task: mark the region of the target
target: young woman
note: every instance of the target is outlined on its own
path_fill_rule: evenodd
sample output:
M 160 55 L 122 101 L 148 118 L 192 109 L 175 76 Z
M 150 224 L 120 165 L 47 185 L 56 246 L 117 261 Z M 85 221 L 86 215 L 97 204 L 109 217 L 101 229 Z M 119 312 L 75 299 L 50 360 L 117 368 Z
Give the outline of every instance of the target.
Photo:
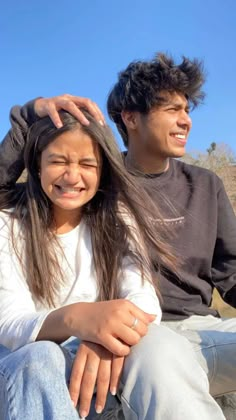
M 156 208 L 144 191 L 137 188 L 132 176 L 126 171 L 119 151 L 108 127 L 100 125 L 85 111 L 89 125 L 83 126 L 68 112 L 60 112 L 63 127 L 57 129 L 47 116 L 36 122 L 29 131 L 24 153 L 27 181 L 10 191 L 1 191 L 0 200 L 0 314 L 0 419 L 75 419 L 89 415 L 93 418 L 91 399 L 96 389 L 95 407 L 96 413 L 107 412 L 111 399 L 108 395 L 108 390 L 113 395 L 120 391 L 124 418 L 155 419 L 155 383 L 159 378 L 152 374 L 155 364 L 155 343 L 159 340 L 155 330 L 160 321 L 161 311 L 155 288 L 156 280 L 147 250 L 149 246 L 155 247 L 159 255 L 159 267 L 173 267 L 175 261 L 160 235 L 158 223 L 155 230 L 153 219 L 158 217 Z

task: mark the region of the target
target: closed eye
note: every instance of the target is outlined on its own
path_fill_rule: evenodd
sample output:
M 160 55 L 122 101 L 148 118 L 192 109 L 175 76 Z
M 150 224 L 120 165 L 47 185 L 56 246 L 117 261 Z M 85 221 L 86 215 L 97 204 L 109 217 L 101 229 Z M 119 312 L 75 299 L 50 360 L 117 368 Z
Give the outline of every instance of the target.
M 166 111 L 175 111 L 173 112 L 178 111 L 179 108 L 175 107 L 171 107 L 166 109 L 168 110 Z
M 80 163 L 80 166 L 87 168 L 97 168 L 98 166 L 98 164 L 96 163 Z
M 97 168 L 98 166 L 99 165 L 97 160 L 93 159 L 84 159 L 79 162 L 80 166 L 87 168 Z
M 184 109 L 178 106 L 175 107 L 171 107 L 167 108 L 167 111 L 171 111 L 176 112 L 182 109 Z M 185 114 L 188 114 L 190 113 L 190 108 L 187 108 L 183 110 L 187 113 Z
M 63 161 L 56 160 L 54 161 L 49 162 L 52 164 L 59 165 L 65 165 L 66 163 L 67 162 Z

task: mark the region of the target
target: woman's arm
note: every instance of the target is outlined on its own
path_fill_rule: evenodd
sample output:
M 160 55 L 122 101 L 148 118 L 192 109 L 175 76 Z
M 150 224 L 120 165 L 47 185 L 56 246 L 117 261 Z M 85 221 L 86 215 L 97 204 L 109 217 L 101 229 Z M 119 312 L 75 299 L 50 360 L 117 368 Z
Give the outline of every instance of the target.
M 155 323 L 160 324 L 162 313 L 159 300 L 153 283 L 153 276 L 151 272 L 151 263 L 150 263 L 147 249 L 139 228 L 133 216 L 123 204 L 119 203 L 119 209 L 120 215 L 128 227 L 130 232 L 129 246 L 132 253 L 139 255 L 143 265 L 143 277 L 142 275 L 136 261 L 130 257 L 124 257 L 119 276 L 118 284 L 120 285 L 119 297 L 122 299 L 127 299 L 132 302 L 144 311 L 150 314 L 156 314 Z
M 152 314 L 156 316 L 154 320 L 155 324 L 160 324 L 162 313 L 159 300 L 156 293 L 154 286 L 152 284 L 151 276 L 148 272 L 144 273 L 144 279 L 142 280 L 141 274 L 139 269 L 136 264 L 131 262 L 130 258 L 125 258 L 123 264 L 122 270 L 120 273 L 120 278 L 119 282 L 120 286 L 120 299 L 127 299 L 134 304 L 147 313 Z
M 91 341 L 102 345 L 112 352 L 118 355 L 128 354 L 130 345 L 136 344 L 146 332 L 148 323 L 154 319 L 146 314 L 132 303 L 125 300 L 118 300 L 107 302 L 83 303 L 74 303 L 57 309 L 51 310 L 41 305 L 40 309 L 36 305 L 28 286 L 20 264 L 12 246 L 10 238 L 11 226 L 11 219 L 9 215 L 1 213 L 0 218 L 0 337 L 0 343 L 13 350 L 36 340 L 49 340 L 61 342 L 71 336 L 75 336 L 83 340 Z M 16 222 L 13 232 L 20 242 L 20 232 Z M 131 327 L 135 318 L 141 320 L 135 332 Z M 22 241 L 22 250 L 25 245 Z
M 75 303 L 57 309 L 48 314 L 37 336 L 37 340 L 52 340 L 58 342 L 64 341 L 68 336 L 75 336 L 82 340 L 84 340 L 99 344 L 118 356 L 124 356 L 128 354 L 130 350 L 130 346 L 137 344 L 142 336 L 146 334 L 149 323 L 155 319 L 155 316 L 146 313 L 130 301 L 123 299 L 116 299 L 118 300 L 88 303 Z M 135 329 L 133 329 L 133 324 L 136 317 L 139 321 Z
M 0 188 L 8 186 L 14 185 L 22 173 L 24 168 L 24 163 L 23 156 L 28 127 L 38 118 L 34 111 L 34 101 L 29 102 L 23 107 L 16 106 L 11 109 L 10 114 L 10 118 L 11 128 L 8 132 L 3 140 L 0 144 Z
M 50 311 L 46 308 L 41 307 L 37 309 L 27 283 L 20 263 L 16 255 L 11 242 L 11 215 L 6 213 L 1 212 L 0 215 L 0 303 L 0 343 L 12 350 L 22 346 L 35 340 L 45 319 Z M 24 243 L 17 222 L 14 225 L 14 230 L 13 232 L 18 243 L 19 249 L 24 249 Z

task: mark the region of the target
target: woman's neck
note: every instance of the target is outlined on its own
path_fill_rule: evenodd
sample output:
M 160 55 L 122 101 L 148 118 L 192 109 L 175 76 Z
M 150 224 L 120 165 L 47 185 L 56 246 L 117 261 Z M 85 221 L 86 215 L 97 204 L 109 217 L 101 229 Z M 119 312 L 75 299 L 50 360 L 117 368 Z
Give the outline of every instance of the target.
M 57 234 L 63 234 L 69 232 L 75 228 L 80 222 L 82 218 L 82 216 L 81 212 L 77 209 L 74 211 L 70 211 L 62 209 L 54 209 L 54 217 L 53 228 Z

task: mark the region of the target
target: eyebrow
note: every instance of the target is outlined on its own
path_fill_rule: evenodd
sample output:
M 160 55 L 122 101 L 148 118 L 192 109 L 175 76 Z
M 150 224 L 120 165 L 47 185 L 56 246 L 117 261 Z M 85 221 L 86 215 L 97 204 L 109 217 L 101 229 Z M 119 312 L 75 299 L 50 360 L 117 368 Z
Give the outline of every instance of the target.
M 53 153 L 49 155 L 48 154 L 48 159 L 55 159 L 55 158 L 59 159 L 68 160 L 68 159 L 65 155 L 55 154 L 57 153 Z M 86 157 L 82 157 L 79 161 L 91 163 L 99 163 L 99 161 L 95 158 Z
M 190 106 L 187 102 L 184 108 L 181 102 L 169 100 L 162 104 L 162 107 L 166 107 L 171 106 L 178 108 L 179 108 L 179 109 L 183 107 L 185 110 L 190 110 Z
M 98 160 L 95 158 L 91 158 L 86 157 L 79 159 L 84 162 L 84 161 L 89 162 L 94 162 L 98 163 Z
M 54 158 L 58 158 L 65 159 L 67 158 L 63 155 L 53 153 L 49 155 L 48 154 L 48 159 Z

